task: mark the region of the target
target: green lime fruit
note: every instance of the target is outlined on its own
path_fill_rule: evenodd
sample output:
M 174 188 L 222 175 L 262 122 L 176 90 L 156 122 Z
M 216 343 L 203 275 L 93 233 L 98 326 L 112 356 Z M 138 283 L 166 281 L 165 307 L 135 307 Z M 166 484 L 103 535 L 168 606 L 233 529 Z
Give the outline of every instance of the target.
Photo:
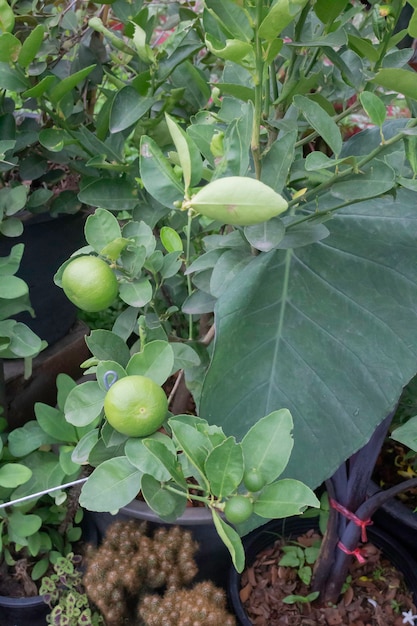
M 117 279 L 114 273 L 106 262 L 98 257 L 84 255 L 74 258 L 65 268 L 63 272 L 61 282 L 64 292 L 70 301 L 79 308 L 87 312 L 97 312 L 108 308 L 114 301 L 118 293 L 118 284 Z
M 226 518 L 229 522 L 233 524 L 237 524 L 241 523 L 245 521 L 252 515 L 253 511 L 253 504 L 249 498 L 245 496 L 241 495 L 235 495 L 230 498 L 225 504 L 224 513 Z
M 262 475 L 257 468 L 253 468 L 244 473 L 243 482 L 246 488 L 250 492 L 256 492 L 262 489 L 265 485 L 266 481 Z
M 112 384 L 104 399 L 104 411 L 109 424 L 118 432 L 131 437 L 145 437 L 157 431 L 163 423 L 167 415 L 168 403 L 164 390 L 150 378 L 138 375 L 130 375 L 122 378 Z

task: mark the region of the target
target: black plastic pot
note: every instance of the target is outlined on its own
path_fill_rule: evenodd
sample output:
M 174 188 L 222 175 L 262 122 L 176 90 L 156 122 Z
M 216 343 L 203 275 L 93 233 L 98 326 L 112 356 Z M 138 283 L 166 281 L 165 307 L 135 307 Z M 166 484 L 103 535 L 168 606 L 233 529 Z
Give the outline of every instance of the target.
M 417 513 L 414 512 L 397 498 L 393 497 L 386 501 L 376 512 L 373 517 L 379 527 L 391 534 L 392 536 L 397 537 L 401 544 L 405 545 L 413 557 L 417 559 Z M 376 483 L 371 483 L 368 490 L 368 494 L 371 495 L 381 490 Z
M 12 247 L 18 243 L 23 243 L 25 247 L 22 260 L 17 275 L 28 284 L 31 303 L 36 315 L 35 319 L 27 312 L 18 314 L 15 319 L 26 324 L 40 337 L 52 345 L 64 337 L 76 321 L 77 309 L 67 298 L 61 289 L 54 284 L 53 277 L 60 265 L 76 250 L 85 244 L 84 233 L 85 214 L 81 213 L 73 215 L 65 215 L 53 218 L 46 214 L 35 215 L 24 221 L 24 230 L 21 236 L 12 238 L 0 237 L 0 256 L 5 256 L 9 254 Z
M 47 626 L 46 618 L 50 610 L 48 606 L 43 600 L 42 596 L 36 596 L 29 598 L 11 598 L 0 595 L 0 626 Z
M 296 537 L 312 528 L 318 529 L 317 519 L 295 517 L 282 520 L 274 520 L 249 534 L 243 540 L 245 550 L 247 567 L 254 562 L 257 555 L 274 541 L 277 535 L 289 537 Z M 389 560 L 403 575 L 408 588 L 413 594 L 415 603 L 417 599 L 417 564 L 405 548 L 388 534 L 376 526 L 372 526 L 367 529 L 369 540 L 377 546 Z M 228 587 L 229 600 L 240 626 L 252 626 L 252 623 L 248 617 L 239 597 L 241 575 L 232 567 L 229 574 Z
M 230 554 L 216 532 L 210 511 L 204 507 L 190 507 L 171 525 L 179 525 L 183 528 L 189 530 L 200 546 L 195 558 L 199 570 L 195 581 L 212 580 L 216 585 L 225 588 L 231 563 Z M 160 519 L 143 501 L 135 500 L 128 505 L 122 508 L 116 516 L 106 513 L 100 513 L 85 511 L 84 515 L 89 519 L 89 527 L 95 527 L 95 535 L 94 539 L 97 543 L 101 543 L 108 526 L 117 519 L 137 519 L 142 521 L 146 520 L 149 525 L 166 526 L 170 525 Z

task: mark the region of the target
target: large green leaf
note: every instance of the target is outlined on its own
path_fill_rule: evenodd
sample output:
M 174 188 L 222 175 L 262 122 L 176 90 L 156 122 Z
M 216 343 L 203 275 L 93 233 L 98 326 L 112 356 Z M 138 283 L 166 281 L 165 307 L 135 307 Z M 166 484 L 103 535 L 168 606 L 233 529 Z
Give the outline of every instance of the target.
M 295 249 L 272 251 L 255 257 L 218 301 L 216 312 L 216 341 L 213 359 L 203 389 L 200 411 L 202 417 L 223 427 L 226 433 L 241 438 L 261 416 L 283 407 L 291 411 L 294 421 L 294 449 L 285 474 L 316 486 L 335 471 L 341 462 L 366 443 L 376 426 L 394 407 L 403 387 L 417 371 L 417 276 L 415 270 L 417 243 L 416 194 L 408 190 L 400 190 L 396 198 L 388 197 L 369 200 L 343 209 L 329 223 L 330 236 L 320 242 Z

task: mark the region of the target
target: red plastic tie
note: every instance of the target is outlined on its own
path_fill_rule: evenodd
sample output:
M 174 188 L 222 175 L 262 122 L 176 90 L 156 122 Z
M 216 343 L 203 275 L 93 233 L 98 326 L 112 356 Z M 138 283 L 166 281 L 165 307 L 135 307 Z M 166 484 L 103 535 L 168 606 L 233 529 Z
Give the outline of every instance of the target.
M 369 518 L 365 520 L 362 520 L 353 513 L 347 509 L 342 505 L 333 499 L 329 497 L 329 502 L 332 507 L 351 521 L 361 528 L 361 541 L 366 544 L 367 538 L 366 527 L 373 524 L 372 520 Z
M 357 558 L 358 562 L 362 564 L 366 562 L 366 560 L 360 548 L 356 548 L 355 550 L 349 550 L 340 540 L 337 545 L 345 554 L 354 556 Z

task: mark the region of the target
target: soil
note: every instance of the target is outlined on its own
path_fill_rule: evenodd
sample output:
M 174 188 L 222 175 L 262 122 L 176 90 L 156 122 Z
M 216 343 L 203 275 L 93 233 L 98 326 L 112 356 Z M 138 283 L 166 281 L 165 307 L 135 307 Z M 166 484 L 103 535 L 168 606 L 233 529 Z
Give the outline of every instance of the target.
M 240 597 L 246 611 L 254 626 L 404 626 L 402 612 L 411 611 L 414 616 L 417 612 L 411 594 L 405 587 L 402 574 L 387 561 L 378 548 L 369 543 L 364 546 L 367 555 L 364 565 L 355 560 L 351 565 L 349 583 L 337 605 L 322 607 L 318 602 L 287 604 L 282 600 L 289 595 L 299 595 L 305 597 L 312 591 L 298 579 L 296 569 L 277 565 L 283 554 L 282 547 L 285 543 L 279 538 L 271 547 L 259 553 L 253 565 L 242 573 Z M 296 539 L 298 543 L 306 547 L 313 545 L 321 539 L 316 531 L 312 530 Z

